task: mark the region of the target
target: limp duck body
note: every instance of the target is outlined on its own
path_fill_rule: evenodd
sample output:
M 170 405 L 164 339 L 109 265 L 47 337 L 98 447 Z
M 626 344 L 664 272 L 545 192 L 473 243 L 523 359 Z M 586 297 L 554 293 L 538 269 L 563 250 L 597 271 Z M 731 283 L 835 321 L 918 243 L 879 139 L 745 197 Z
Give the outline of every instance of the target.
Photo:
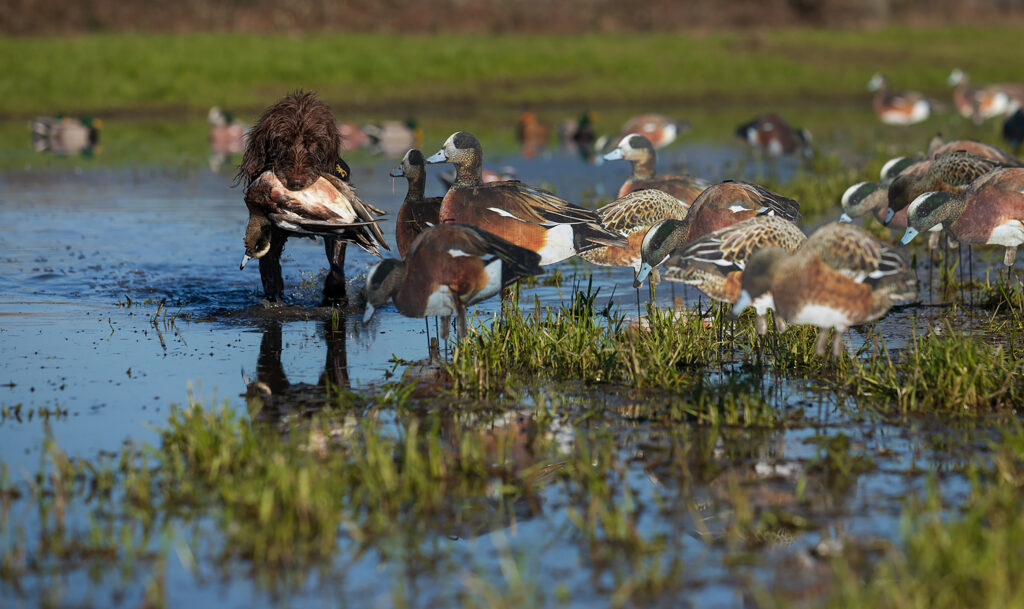
M 439 217 L 441 223 L 459 223 L 477 226 L 522 247 L 540 254 L 542 265 L 552 264 L 588 250 L 603 246 L 626 246 L 626 240 L 622 235 L 604 228 L 598 214 L 563 200 L 551 193 L 516 181 L 481 183 L 482 150 L 478 140 L 471 133 L 457 132 L 448 138 L 440 151 L 427 159 L 427 163 L 453 163 L 456 168 L 456 178 L 442 202 Z

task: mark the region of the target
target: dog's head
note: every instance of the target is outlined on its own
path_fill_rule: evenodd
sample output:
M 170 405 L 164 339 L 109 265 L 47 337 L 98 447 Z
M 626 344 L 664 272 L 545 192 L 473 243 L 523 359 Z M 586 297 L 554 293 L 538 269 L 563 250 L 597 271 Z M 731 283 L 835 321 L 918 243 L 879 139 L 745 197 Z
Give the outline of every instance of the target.
M 328 107 L 311 92 L 299 91 L 286 96 L 268 108 L 248 135 L 242 161 L 236 179 L 247 187 L 264 171 L 273 171 L 281 182 L 292 190 L 301 190 L 312 184 L 322 174 L 332 173 L 339 156 L 340 146 L 339 136 L 335 120 Z

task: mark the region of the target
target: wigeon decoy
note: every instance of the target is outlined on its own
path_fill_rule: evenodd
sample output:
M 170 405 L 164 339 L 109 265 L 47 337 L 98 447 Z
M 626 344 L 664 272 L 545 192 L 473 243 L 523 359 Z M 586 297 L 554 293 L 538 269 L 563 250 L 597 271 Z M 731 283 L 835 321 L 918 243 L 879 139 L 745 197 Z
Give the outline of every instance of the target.
M 676 198 L 662 191 L 651 189 L 645 189 L 627 194 L 597 210 L 603 226 L 608 230 L 617 231 L 629 240 L 626 247 L 604 246 L 581 253 L 581 257 L 594 264 L 605 266 L 629 266 L 634 268 L 634 273 L 638 273 L 642 262 L 641 245 L 646 234 L 650 227 L 661 220 L 670 219 L 680 220 L 686 216 L 687 208 Z
M 508 181 L 517 179 L 516 169 L 511 166 L 503 166 L 496 170 L 485 168 L 481 168 L 481 183 L 487 184 L 487 183 Z M 446 188 L 450 188 L 455 181 L 455 171 L 438 172 L 438 178 Z
M 902 240 L 902 244 L 907 244 L 920 232 L 940 226 L 946 230 L 960 242 L 970 245 L 1001 245 L 1005 247 L 1004 262 L 1006 266 L 1013 266 L 1016 254 L 1016 248 L 1024 242 L 1024 168 L 1014 167 L 996 169 L 972 182 L 962 193 L 938 192 L 928 192 L 917 197 L 908 208 L 908 226 Z
M 540 121 L 535 112 L 527 110 L 521 114 L 516 129 L 516 137 L 522 155 L 527 158 L 532 158 L 547 145 L 550 129 L 548 125 Z
M 951 73 L 947 81 L 949 85 L 955 87 L 953 97 L 957 111 L 965 118 L 969 118 L 976 124 L 980 124 L 986 120 L 994 117 L 1010 115 L 1019 108 L 1024 101 L 1024 88 L 1019 85 L 1007 84 L 996 84 L 979 87 L 972 86 L 969 77 L 963 70 L 956 68 Z
M 301 190 L 289 190 L 273 171 L 265 171 L 246 189 L 245 202 L 250 214 L 244 237 L 245 254 L 240 265 L 240 270 L 252 259 L 259 259 L 268 253 L 271 247 L 271 227 L 302 235 L 327 237 L 334 240 L 354 243 L 369 253 L 380 256 L 379 247 L 388 248 L 375 218 L 385 212 L 360 200 L 349 185 L 334 175 L 322 175 L 310 186 Z
M 794 129 L 779 114 L 771 113 L 759 116 L 752 120 L 737 127 L 736 132 L 737 136 L 747 142 L 750 147 L 772 157 L 792 154 L 798 151 L 803 151 L 805 155 L 810 155 L 811 135 L 806 129 Z
M 654 113 L 636 115 L 625 122 L 620 132 L 620 139 L 630 135 L 641 135 L 647 138 L 655 149 L 660 149 L 672 143 L 679 135 L 688 131 L 690 127 L 688 123 L 671 119 L 663 115 Z
M 916 296 L 916 277 L 900 253 L 884 245 L 862 229 L 849 223 L 830 223 L 818 229 L 792 255 L 777 247 L 769 247 L 758 250 L 748 260 L 742 279 L 741 291 L 732 313 L 736 316 L 763 294 L 770 290 L 776 315 L 791 324 L 816 326 L 820 329 L 815 352 L 824 356 L 830 328 L 835 330 L 832 346 L 832 356 L 837 359 L 842 351 L 842 334 L 851 327 L 880 319 L 897 302 Z
M 856 218 L 871 214 L 880 222 L 885 222 L 888 206 L 888 186 L 899 175 L 903 174 L 921 176 L 931 164 L 931 160 L 918 160 L 913 157 L 897 157 L 887 161 L 881 170 L 879 182 L 860 182 L 849 187 L 842 196 L 841 201 L 842 213 L 838 221 L 851 222 Z M 896 213 L 887 225 L 897 229 L 906 227 L 906 211 L 902 210 Z
M 751 218 L 706 235 L 684 247 L 673 252 L 663 264 L 665 280 L 679 282 L 694 286 L 712 299 L 734 304 L 739 298 L 743 273 L 748 259 L 756 250 L 766 247 L 779 247 L 791 253 L 804 242 L 805 235 L 796 224 L 779 217 L 766 215 Z M 767 331 L 766 312 L 771 306 L 771 293 L 767 293 L 752 304 L 757 312 L 757 332 L 763 336 Z M 777 329 L 781 332 L 786 328 L 776 316 Z
M 482 148 L 476 137 L 466 132 L 456 132 L 447 139 L 441 150 L 427 159 L 426 163 L 450 163 L 456 166 L 456 179 L 442 201 L 439 218 L 442 223 L 469 224 L 493 233 L 515 244 L 540 254 L 540 265 L 553 264 L 584 251 L 602 246 L 625 246 L 627 242 L 622 235 L 604 228 L 596 212 L 579 207 L 561 199 L 549 192 L 515 181 L 496 182 L 485 184 L 481 182 Z
M 882 74 L 876 73 L 868 83 L 868 89 L 875 92 L 873 103 L 874 110 L 884 124 L 907 126 L 921 122 L 929 117 L 931 110 L 929 102 L 919 93 L 907 91 L 898 93 L 891 91 L 889 81 Z
M 641 135 L 631 135 L 622 138 L 616 148 L 604 155 L 604 160 L 617 160 L 622 159 L 630 161 L 632 165 L 632 175 L 621 186 L 617 196 L 621 197 L 636 190 L 649 189 L 657 189 L 672 195 L 688 206 L 711 184 L 707 181 L 691 176 L 668 175 L 664 176 L 656 176 L 656 154 L 653 146 L 647 138 Z
M 457 315 L 458 338 L 465 338 L 467 331 L 466 308 L 499 293 L 501 289 L 522 277 L 541 274 L 540 255 L 473 226 L 454 224 L 443 224 L 426 228 L 413 242 L 404 260 L 384 259 L 369 271 L 366 282 L 366 306 L 364 322 L 369 321 L 375 310 L 392 298 L 398 311 L 408 317 L 443 316 Z
M 1015 155 L 1019 154 L 1022 142 L 1024 144 L 1024 111 L 1018 109 L 1005 121 L 1002 127 L 1002 136 L 1010 145 Z
M 929 143 L 927 158 L 934 159 L 949 153 L 961 150 L 975 155 L 1011 165 L 1019 162 L 1016 157 L 995 146 L 974 140 L 957 140 L 947 141 L 937 134 Z
M 904 173 L 896 177 L 890 185 L 888 191 L 888 200 L 889 208 L 884 222 L 888 223 L 897 212 L 907 207 L 909 203 L 925 192 L 940 192 L 962 193 L 967 186 L 976 179 L 997 168 L 1010 166 L 1005 163 L 959 150 L 935 158 L 925 172 L 919 176 Z
M 102 121 L 88 116 L 81 118 L 59 116 L 55 117 L 36 117 L 32 122 L 33 149 L 38 152 L 50 152 L 60 155 L 90 154 L 98 148 L 100 131 L 102 127 Z
M 215 153 L 227 155 L 241 153 L 244 147 L 244 138 L 249 126 L 239 121 L 230 113 L 217 106 L 212 106 L 209 111 L 207 118 L 210 129 L 210 134 L 209 138 L 211 151 Z
M 420 150 L 412 148 L 405 154 L 400 165 L 390 172 L 390 177 L 405 177 L 408 182 L 408 190 L 396 219 L 396 243 L 399 255 L 404 259 L 415 237 L 428 227 L 439 224 L 439 214 L 442 197 L 424 198 L 426 175 L 425 160 Z
M 775 215 L 794 222 L 800 218 L 799 203 L 754 183 L 726 180 L 707 189 L 696 199 L 683 220 L 666 219 L 651 227 L 641 244 L 642 262 L 637 278 L 637 284 L 643 281 L 653 268 L 664 262 L 673 251 L 705 235 L 758 215 Z
M 561 148 L 566 151 L 578 153 L 586 162 L 593 162 L 597 137 L 594 125 L 598 115 L 592 111 L 584 111 L 578 119 L 565 119 L 558 125 L 558 137 Z
M 392 120 L 384 121 L 378 124 L 367 124 L 362 127 L 362 132 L 368 137 L 362 146 L 374 154 L 380 154 L 390 157 L 394 157 L 411 148 L 419 147 L 422 143 L 422 131 L 414 118 L 401 122 Z

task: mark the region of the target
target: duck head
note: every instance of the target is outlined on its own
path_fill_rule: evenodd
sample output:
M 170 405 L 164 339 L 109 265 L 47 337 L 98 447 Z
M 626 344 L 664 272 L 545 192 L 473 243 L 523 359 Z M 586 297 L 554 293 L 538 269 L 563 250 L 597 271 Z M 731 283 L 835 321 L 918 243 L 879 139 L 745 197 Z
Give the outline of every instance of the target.
M 648 138 L 642 135 L 632 134 L 621 139 L 617 147 L 603 156 L 604 160 L 617 160 L 622 159 L 632 161 L 640 161 L 651 157 L 654 153 L 654 147 Z
M 398 292 L 405 278 L 406 268 L 404 261 L 397 259 L 384 259 L 378 263 L 368 272 L 364 292 L 366 306 L 363 319 L 364 323 L 368 322 L 372 317 L 376 309 L 384 304 Z
M 654 268 L 662 264 L 671 254 L 674 250 L 682 246 L 689 232 L 689 222 L 683 220 L 667 219 L 656 223 L 649 228 L 641 244 L 641 264 L 634 281 L 634 288 L 638 288 L 648 276 Z
M 482 148 L 477 138 L 470 133 L 461 131 L 453 134 L 448 138 L 438 152 L 426 159 L 426 164 L 449 163 L 456 165 L 456 175 L 455 186 L 470 185 L 478 185 L 481 179 L 482 163 Z
M 961 210 L 957 208 L 957 203 L 964 203 L 964 195 L 945 192 L 928 192 L 916 197 L 907 210 L 907 228 L 900 242 L 905 245 L 910 243 L 918 233 L 929 231 L 936 227 L 943 227 L 945 222 L 954 220 Z
M 730 314 L 731 318 L 735 319 L 744 310 L 770 291 L 777 265 L 789 255 L 784 249 L 777 247 L 767 247 L 758 250 L 748 259 L 742 277 L 740 294 Z
M 264 214 L 250 213 L 249 221 L 247 225 L 243 241 L 245 249 L 245 253 L 240 264 L 240 270 L 244 268 L 251 259 L 257 259 L 261 258 L 269 252 L 271 245 L 270 234 L 271 236 L 271 222 Z

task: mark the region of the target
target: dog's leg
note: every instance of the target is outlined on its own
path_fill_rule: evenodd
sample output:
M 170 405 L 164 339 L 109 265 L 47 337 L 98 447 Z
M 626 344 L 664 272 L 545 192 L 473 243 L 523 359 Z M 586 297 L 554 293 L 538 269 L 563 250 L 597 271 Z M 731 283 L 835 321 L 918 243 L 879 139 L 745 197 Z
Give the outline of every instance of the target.
M 329 265 L 329 271 L 325 279 L 323 290 L 323 306 L 337 306 L 343 308 L 347 307 L 346 286 L 344 270 L 346 247 L 347 243 L 342 240 L 324 237 L 325 251 Z
M 288 233 L 272 226 L 270 239 L 271 245 L 269 252 L 259 259 L 260 274 L 264 290 L 264 298 L 271 302 L 280 302 L 283 298 L 283 280 L 280 261 Z

